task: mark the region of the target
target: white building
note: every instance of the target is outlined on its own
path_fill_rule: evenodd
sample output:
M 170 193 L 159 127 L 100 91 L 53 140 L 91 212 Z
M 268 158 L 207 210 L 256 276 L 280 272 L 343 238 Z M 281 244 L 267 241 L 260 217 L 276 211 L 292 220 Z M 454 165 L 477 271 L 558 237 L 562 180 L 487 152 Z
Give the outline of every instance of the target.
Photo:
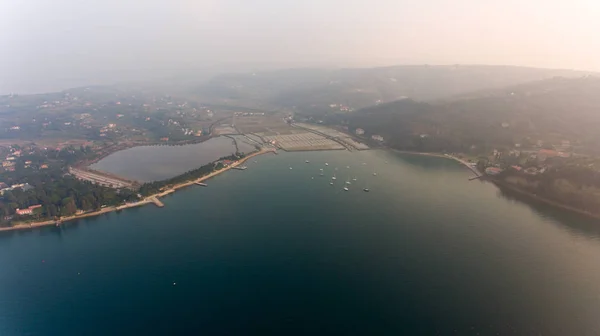
M 359 135 L 363 135 L 365 133 L 364 129 L 360 128 L 357 128 L 355 131 L 356 134 Z
M 377 141 L 382 142 L 384 141 L 384 138 L 382 136 L 378 135 L 372 135 L 371 139 L 372 137 L 372 139 Z

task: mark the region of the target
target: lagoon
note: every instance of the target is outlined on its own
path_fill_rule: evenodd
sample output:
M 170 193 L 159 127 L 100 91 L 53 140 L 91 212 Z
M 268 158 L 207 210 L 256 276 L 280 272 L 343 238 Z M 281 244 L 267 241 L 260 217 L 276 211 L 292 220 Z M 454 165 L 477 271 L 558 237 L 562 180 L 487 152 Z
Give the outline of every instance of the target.
M 166 179 L 176 176 L 214 161 L 218 159 L 235 153 L 236 149 L 231 138 L 222 136 L 210 139 L 204 142 L 195 144 L 170 146 L 164 145 L 134 147 L 116 152 L 91 165 L 91 169 L 107 172 L 131 180 L 146 182 Z M 239 150 L 247 153 L 256 149 L 248 143 L 241 141 L 240 137 L 236 137 Z

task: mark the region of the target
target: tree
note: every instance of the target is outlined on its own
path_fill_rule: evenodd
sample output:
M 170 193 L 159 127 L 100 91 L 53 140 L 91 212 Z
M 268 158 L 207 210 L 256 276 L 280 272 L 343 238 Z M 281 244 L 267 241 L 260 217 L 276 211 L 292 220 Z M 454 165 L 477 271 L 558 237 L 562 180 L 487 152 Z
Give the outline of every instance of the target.
M 64 198 L 61 202 L 61 209 L 60 211 L 61 215 L 66 216 L 72 215 L 76 213 L 77 209 L 74 199 L 71 197 L 66 197 L 68 198 Z
M 53 204 L 48 204 L 45 208 L 45 210 L 46 216 L 52 218 L 57 216 L 58 215 L 58 211 L 56 206 Z

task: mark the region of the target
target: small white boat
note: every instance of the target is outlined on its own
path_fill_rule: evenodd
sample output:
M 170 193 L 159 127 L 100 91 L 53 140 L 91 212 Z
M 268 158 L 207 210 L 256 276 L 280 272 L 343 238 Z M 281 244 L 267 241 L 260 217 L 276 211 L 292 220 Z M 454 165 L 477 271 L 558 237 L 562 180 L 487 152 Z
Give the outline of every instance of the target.
M 305 163 L 309 163 L 311 161 L 307 160 L 306 159 Z
M 324 164 L 327 166 L 330 164 L 326 163 Z
M 375 172 L 374 171 L 373 176 L 377 176 L 377 173 Z
M 353 178 L 352 181 L 357 181 L 357 178 Z
M 351 168 L 349 167 L 351 166 L 346 166 L 347 169 Z
M 291 170 L 294 168 L 290 167 L 288 168 Z
M 369 192 L 369 189 L 368 188 L 364 188 L 363 191 L 365 192 Z
M 334 185 L 334 183 L 332 182 L 330 182 L 330 185 Z
M 349 191 L 349 188 L 347 187 L 342 188 L 346 191 Z

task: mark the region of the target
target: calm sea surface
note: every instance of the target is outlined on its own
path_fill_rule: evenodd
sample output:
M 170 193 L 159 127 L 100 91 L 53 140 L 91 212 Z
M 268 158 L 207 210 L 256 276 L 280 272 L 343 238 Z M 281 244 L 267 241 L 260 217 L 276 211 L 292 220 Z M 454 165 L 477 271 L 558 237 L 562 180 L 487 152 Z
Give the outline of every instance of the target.
M 176 176 L 214 161 L 222 157 L 232 155 L 236 150 L 232 138 L 221 136 L 196 144 L 173 146 L 139 146 L 116 152 L 90 166 L 94 169 L 107 172 L 130 179 L 145 182 L 167 179 Z M 254 150 L 253 145 L 245 142 L 243 137 L 236 136 L 238 147 L 241 152 L 250 152 Z
M 208 181 L 209 187 L 190 187 L 164 199 L 165 208 L 147 206 L 55 227 L 0 234 L 0 335 L 436 335 L 600 335 L 600 222 L 539 205 L 528 205 L 484 182 L 467 181 L 470 171 L 450 160 L 377 151 L 354 153 L 335 151 L 260 156 L 249 162 L 247 171 L 230 171 Z M 344 180 L 357 178 L 348 191 L 342 190 Z M 335 171 L 337 178 L 334 186 L 328 185 Z M 326 177 L 319 177 L 319 168 L 324 168 Z M 370 193 L 361 191 L 368 184 Z

